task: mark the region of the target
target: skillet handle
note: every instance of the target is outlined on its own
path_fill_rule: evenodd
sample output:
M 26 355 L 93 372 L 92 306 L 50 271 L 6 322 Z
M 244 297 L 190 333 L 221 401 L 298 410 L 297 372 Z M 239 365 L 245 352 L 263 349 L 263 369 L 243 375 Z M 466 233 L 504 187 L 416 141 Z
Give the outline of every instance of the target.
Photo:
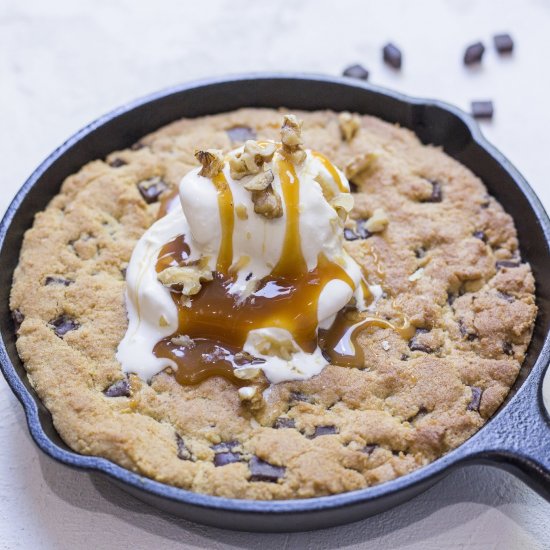
M 521 479 L 550 503 L 550 423 L 548 414 L 544 406 L 541 389 L 542 376 L 537 380 L 527 381 L 521 391 L 513 398 L 502 412 L 492 422 L 489 439 L 483 443 L 477 458 L 509 471 Z M 550 391 L 550 380 L 546 380 L 547 387 Z

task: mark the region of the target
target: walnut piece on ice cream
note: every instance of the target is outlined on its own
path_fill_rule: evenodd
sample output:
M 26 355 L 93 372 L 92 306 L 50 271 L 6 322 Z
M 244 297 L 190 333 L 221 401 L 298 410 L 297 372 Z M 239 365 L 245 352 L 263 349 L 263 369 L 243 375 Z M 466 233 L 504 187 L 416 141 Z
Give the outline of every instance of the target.
M 283 214 L 282 202 L 280 197 L 273 189 L 271 185 L 262 191 L 252 191 L 252 195 L 251 198 L 254 205 L 254 211 L 259 214 L 269 219 L 278 218 L 282 216 Z
M 306 157 L 306 153 L 303 147 L 303 143 L 301 135 L 302 123 L 295 115 L 290 114 L 284 116 L 284 120 L 281 129 L 281 139 L 283 147 L 283 152 L 287 158 L 296 164 L 302 163 Z
M 271 161 L 276 149 L 276 144 L 268 142 L 264 143 L 260 143 L 249 139 L 245 144 L 242 152 L 233 155 L 229 158 L 230 174 L 233 179 L 238 180 L 250 175 L 258 174 L 262 169 L 265 163 Z
M 199 150 L 195 152 L 195 158 L 201 163 L 202 167 L 199 173 L 200 176 L 212 178 L 219 174 L 223 167 L 224 159 L 222 152 L 216 149 L 209 149 L 205 151 Z
M 201 289 L 201 282 L 213 280 L 212 272 L 206 267 L 202 267 L 197 264 L 192 266 L 172 266 L 165 269 L 156 276 L 163 286 L 181 288 L 181 293 L 186 296 L 196 295 Z

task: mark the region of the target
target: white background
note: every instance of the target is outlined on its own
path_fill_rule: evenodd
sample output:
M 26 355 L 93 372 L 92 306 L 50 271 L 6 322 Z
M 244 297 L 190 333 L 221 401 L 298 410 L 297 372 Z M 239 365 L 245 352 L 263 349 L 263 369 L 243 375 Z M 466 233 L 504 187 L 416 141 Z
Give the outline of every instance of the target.
M 546 181 L 550 170 L 547 131 L 550 124 L 549 92 L 550 0 L 472 1 L 313 1 L 141 1 L 0 0 L 0 211 L 4 210 L 14 193 L 38 163 L 64 139 L 91 120 L 124 102 L 158 89 L 192 79 L 241 71 L 282 70 L 339 74 L 346 65 L 360 60 L 371 70 L 371 81 L 415 95 L 443 99 L 468 109 L 470 99 L 494 99 L 496 115 L 493 123 L 483 123 L 483 131 L 519 168 L 549 207 L 550 189 Z M 550 549 L 550 505 L 510 475 L 487 467 L 473 467 L 458 471 L 412 502 L 360 523 L 324 531 L 286 535 L 263 535 L 228 532 L 196 525 L 157 512 L 104 482 L 65 468 L 46 459 L 29 440 L 21 407 L 2 380 L 0 384 L 0 548 L 80 549 L 157 548 L 249 548 L 276 549 L 299 548 L 416 548 L 424 550 L 450 548 Z M 464 46 L 479 39 L 489 46 L 481 69 L 466 70 L 461 63 Z M 381 64 L 380 47 L 390 39 L 404 50 L 404 68 L 399 74 Z M 501 59 L 495 53 L 489 38 L 497 31 L 511 31 L 516 41 L 516 50 L 511 58 Z

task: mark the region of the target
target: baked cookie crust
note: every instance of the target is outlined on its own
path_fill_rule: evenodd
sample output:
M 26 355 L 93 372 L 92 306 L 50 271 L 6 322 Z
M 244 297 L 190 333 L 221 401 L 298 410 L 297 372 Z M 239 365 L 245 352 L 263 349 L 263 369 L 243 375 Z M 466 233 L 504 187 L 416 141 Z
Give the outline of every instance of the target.
M 218 148 L 228 152 L 246 139 L 278 139 L 282 112 L 269 109 L 242 109 L 231 113 L 177 121 L 146 137 L 128 149 L 90 163 L 64 181 L 60 191 L 26 233 L 11 293 L 11 306 L 18 329 L 17 347 L 33 386 L 51 413 L 58 433 L 75 452 L 104 457 L 153 479 L 197 492 L 246 499 L 304 498 L 350 491 L 390 480 L 431 462 L 467 440 L 497 410 L 516 378 L 530 340 L 536 313 L 534 280 L 529 265 L 521 262 L 514 223 L 475 175 L 436 147 L 422 145 L 413 133 L 370 116 L 358 116 L 359 128 L 344 132 L 337 112 L 294 112 L 304 121 L 303 138 L 308 147 L 323 153 L 350 177 L 355 195 L 354 220 L 368 219 L 376 209 L 384 209 L 389 220 L 385 230 L 362 239 L 350 231 L 347 249 L 366 272 L 370 283 L 382 285 L 384 292 L 376 313 L 392 321 L 406 315 L 418 330 L 409 342 L 390 329 L 365 330 L 358 339 L 366 357 L 364 369 L 329 366 L 319 375 L 307 381 L 282 383 L 266 390 L 264 407 L 254 411 L 242 404 L 234 387 L 223 378 L 212 378 L 196 386 L 180 386 L 170 374 L 162 371 L 147 383 L 132 374 L 125 379 L 114 353 L 128 326 L 124 302 L 125 270 L 136 242 L 157 217 L 160 197 L 170 192 L 196 163 L 195 149 Z

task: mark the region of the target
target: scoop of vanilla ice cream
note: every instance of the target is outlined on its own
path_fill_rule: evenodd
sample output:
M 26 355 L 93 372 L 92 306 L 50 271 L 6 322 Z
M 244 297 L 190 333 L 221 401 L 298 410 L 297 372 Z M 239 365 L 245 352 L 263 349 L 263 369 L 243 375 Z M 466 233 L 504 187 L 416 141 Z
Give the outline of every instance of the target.
M 117 357 L 124 371 L 136 373 L 146 380 L 167 366 L 176 367 L 171 360 L 153 356 L 153 348 L 158 341 L 176 332 L 178 325 L 177 309 L 170 296 L 170 291 L 158 281 L 155 267 L 158 254 L 163 245 L 178 235 L 183 234 L 190 249 L 190 259 L 206 261 L 210 270 L 215 271 L 222 238 L 222 223 L 218 201 L 218 191 L 212 180 L 199 174 L 200 168 L 189 172 L 181 181 L 179 188 L 181 204 L 174 204 L 171 211 L 147 230 L 135 247 L 127 272 L 128 288 L 126 298 L 129 322 L 128 330 L 118 349 Z M 336 315 L 354 296 L 359 307 L 364 306 L 361 283 L 362 275 L 359 266 L 344 250 L 342 222 L 335 205 L 349 211 L 353 203 L 345 176 L 319 155 L 307 150 L 305 160 L 294 167 L 299 191 L 299 234 L 302 252 L 308 271 L 315 269 L 320 254 L 342 266 L 353 283 L 353 287 L 341 280 L 330 280 L 322 290 L 318 302 L 318 321 L 321 328 L 329 328 Z M 246 293 L 256 282 L 269 275 L 280 260 L 287 227 L 287 206 L 283 200 L 283 216 L 271 219 L 255 213 L 250 191 L 246 190 L 242 180 L 232 179 L 229 164 L 225 162 L 223 172 L 233 198 L 234 228 L 232 238 L 234 281 L 229 291 L 238 294 Z M 328 364 L 318 347 L 312 355 L 300 349 L 289 332 L 279 328 L 267 327 L 250 331 L 243 350 L 266 361 L 259 366 L 271 382 L 306 379 L 320 372 Z M 262 339 L 289 340 L 295 351 L 289 360 L 260 353 Z M 278 164 L 274 159 L 269 166 L 274 176 L 272 187 L 275 193 L 283 196 Z

